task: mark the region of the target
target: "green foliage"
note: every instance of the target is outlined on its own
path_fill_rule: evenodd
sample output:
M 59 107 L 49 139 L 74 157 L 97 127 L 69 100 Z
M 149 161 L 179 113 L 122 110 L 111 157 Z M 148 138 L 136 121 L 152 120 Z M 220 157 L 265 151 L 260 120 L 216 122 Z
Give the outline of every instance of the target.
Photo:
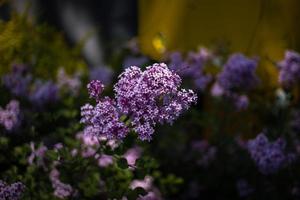
M 80 55 L 81 46 L 79 45 L 75 48 L 69 48 L 65 42 L 62 34 L 45 24 L 41 25 L 37 25 L 28 19 L 27 14 L 20 15 L 16 14 L 12 14 L 10 21 L 0 21 L 0 75 L 8 71 L 11 65 L 17 63 L 24 64 L 24 63 L 32 67 L 34 73 L 40 77 L 47 78 L 55 76 L 57 68 L 64 67 L 68 73 L 73 72 L 79 69 L 85 70 L 86 66 Z

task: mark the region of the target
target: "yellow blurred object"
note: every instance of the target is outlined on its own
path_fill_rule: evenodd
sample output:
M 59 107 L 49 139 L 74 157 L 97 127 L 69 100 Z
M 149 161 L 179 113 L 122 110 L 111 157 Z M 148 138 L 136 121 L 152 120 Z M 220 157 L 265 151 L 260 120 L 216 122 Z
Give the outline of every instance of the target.
M 155 59 L 160 59 L 166 51 L 180 50 L 184 52 L 195 49 L 199 46 L 205 46 L 209 47 L 220 44 L 229 44 L 230 51 L 235 52 L 242 52 L 250 56 L 258 55 L 261 59 L 261 67 L 258 68 L 258 72 L 263 79 L 265 85 L 274 86 L 277 84 L 277 70 L 274 66 L 271 61 L 277 61 L 282 59 L 286 49 L 292 49 L 299 50 L 300 44 L 299 28 L 297 19 L 299 19 L 300 4 L 300 0 L 139 0 L 139 41 L 143 52 Z

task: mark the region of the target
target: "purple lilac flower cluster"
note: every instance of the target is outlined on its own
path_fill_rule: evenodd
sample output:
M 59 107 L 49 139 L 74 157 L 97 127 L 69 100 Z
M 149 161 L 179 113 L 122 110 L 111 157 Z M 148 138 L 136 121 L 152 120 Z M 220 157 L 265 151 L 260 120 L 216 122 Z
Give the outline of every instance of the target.
M 247 148 L 252 158 L 255 162 L 258 168 L 261 173 L 266 175 L 275 173 L 279 170 L 283 168 L 293 161 L 295 157 L 295 155 L 290 153 L 286 153 L 285 150 L 286 144 L 285 140 L 284 140 L 280 138 L 273 142 L 270 142 L 267 137 L 263 134 L 259 134 L 256 138 L 253 139 L 248 141 Z
M 253 59 L 250 59 L 246 57 L 242 54 L 237 53 L 230 56 L 230 57 L 224 66 L 223 70 L 218 76 L 218 83 L 224 90 L 229 91 L 247 91 L 252 89 L 256 86 L 258 82 L 258 78 L 255 72 L 257 65 L 257 61 Z
M 196 102 L 197 97 L 192 90 L 179 89 L 181 82 L 181 78 L 175 73 L 168 69 L 167 65 L 162 64 L 155 64 L 146 68 L 144 72 L 139 68 L 134 66 L 126 69 L 119 77 L 119 80 L 114 88 L 115 94 L 115 100 L 107 97 L 101 99 L 97 96 L 102 92 L 103 88 L 102 84 L 98 81 L 93 81 L 87 86 L 91 97 L 96 99 L 98 105 L 94 106 L 87 104 L 81 108 L 81 113 L 82 117 L 81 122 L 87 125 L 85 132 L 100 136 L 105 136 L 109 139 L 116 138 L 120 139 L 125 137 L 129 131 L 128 125 L 130 125 L 136 133 L 137 132 L 141 140 L 150 140 L 154 131 L 154 126 L 158 123 L 162 124 L 165 122 L 171 123 L 179 116 L 181 112 L 189 108 L 191 104 Z M 122 118 L 126 119 L 125 122 L 120 119 Z
M 283 61 L 279 62 L 279 64 L 278 64 L 280 69 L 279 76 L 279 81 L 285 88 L 289 88 L 296 84 L 300 79 L 300 54 L 297 53 L 293 51 L 286 51 L 285 53 L 285 57 Z
M 13 65 L 11 72 L 3 76 L 2 80 L 5 87 L 10 90 L 11 93 L 17 96 L 21 96 L 26 98 L 34 104 L 40 107 L 46 104 L 54 102 L 58 99 L 58 86 L 54 82 L 50 81 L 45 82 L 39 79 L 32 80 L 32 76 L 29 72 L 28 67 L 21 65 Z
M 68 75 L 65 71 L 64 68 L 60 68 L 58 71 L 57 76 L 57 86 L 59 90 L 63 90 L 63 89 L 67 91 L 73 96 L 77 96 L 79 93 L 80 88 L 81 86 L 81 82 L 80 77 L 81 79 L 81 74 L 79 71 L 77 72 L 72 76 Z
M 137 188 L 143 188 L 147 193 L 147 194 L 143 196 L 141 195 L 136 199 L 139 200 L 160 200 L 162 199 L 161 195 L 159 191 L 153 184 L 153 179 L 152 177 L 147 175 L 148 176 L 145 176 L 143 180 L 133 180 L 130 185 L 130 188 L 133 190 Z
M 45 170 L 46 166 L 44 160 L 46 152 L 47 152 L 48 148 L 42 144 L 37 148 L 36 148 L 34 143 L 32 141 L 30 144 L 31 151 L 31 155 L 30 155 L 27 160 L 29 165 L 33 165 L 35 162 L 37 166 L 42 166 Z
M 63 68 L 59 68 L 57 76 L 57 83 L 50 80 L 46 81 L 39 79 L 32 79 L 32 75 L 29 72 L 28 68 L 24 65 L 13 65 L 11 72 L 3 76 L 2 81 L 4 86 L 9 89 L 12 94 L 19 96 L 25 97 L 35 105 L 38 107 L 42 107 L 48 104 L 55 102 L 59 99 L 59 91 L 65 91 L 69 93 L 74 96 L 78 95 L 81 85 L 81 79 L 80 81 L 81 73 L 77 71 L 73 76 L 67 75 Z
M 64 183 L 59 179 L 60 174 L 58 170 L 55 168 L 53 168 L 50 173 L 50 176 L 49 176 L 52 183 L 52 186 L 54 190 L 54 196 L 59 197 L 57 198 L 64 199 L 70 197 L 74 192 L 74 191 L 71 185 Z
M 120 139 L 125 137 L 129 131 L 125 124 L 120 119 L 120 114 L 117 109 L 115 101 L 107 97 L 98 102 L 96 106 L 93 106 L 89 104 L 84 105 L 81 109 L 81 113 L 82 117 L 81 122 L 87 125 L 84 132 L 88 134 L 101 136 L 105 136 L 109 139 L 113 139 L 115 138 Z
M 242 92 L 246 92 L 254 88 L 258 84 L 259 80 L 255 72 L 257 65 L 257 61 L 253 59 L 250 59 L 241 54 L 237 53 L 230 56 L 221 73 L 218 75 L 216 83 L 213 86 L 211 90 L 211 94 L 216 97 L 221 96 L 225 97 L 229 99 L 233 102 L 235 106 L 238 110 L 242 110 L 247 108 L 249 103 L 248 95 L 241 94 Z
M 6 130 L 10 131 L 18 126 L 20 122 L 20 113 L 19 102 L 15 100 L 12 100 L 7 104 L 5 109 L 2 109 L 0 106 L 0 125 L 2 125 L 4 126 Z
M 2 79 L 3 84 L 6 88 L 10 89 L 11 93 L 17 96 L 24 96 L 28 94 L 29 90 L 29 86 L 31 82 L 32 78 L 32 77 L 28 72 L 28 68 L 24 65 L 13 65 L 12 68 L 11 72 L 3 76 Z
M 54 102 L 58 100 L 58 89 L 57 85 L 52 82 L 53 81 L 48 81 L 44 83 L 37 81 L 34 86 L 34 90 L 31 92 L 29 97 L 30 101 L 39 107 L 42 107 L 47 104 Z
M 191 78 L 196 88 L 202 91 L 206 88 L 207 84 L 212 80 L 212 76 L 204 73 L 204 68 L 206 63 L 213 58 L 213 54 L 206 49 L 202 48 L 197 52 L 189 52 L 186 59 L 185 60 L 180 52 L 174 52 L 169 55 L 169 63 L 170 69 L 174 70 L 179 74 L 183 76 Z
M 10 185 L 5 182 L 1 180 L 0 181 L 0 200 L 20 200 L 25 190 L 25 186 L 20 182 L 13 183 L 11 184 Z

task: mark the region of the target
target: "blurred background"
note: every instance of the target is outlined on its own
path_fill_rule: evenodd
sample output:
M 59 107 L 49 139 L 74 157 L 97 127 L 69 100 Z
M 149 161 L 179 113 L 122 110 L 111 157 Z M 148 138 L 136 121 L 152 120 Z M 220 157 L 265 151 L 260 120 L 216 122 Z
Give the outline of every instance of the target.
M 8 183 L 20 181 L 26 185 L 25 199 L 127 199 L 155 200 L 166 199 L 300 199 L 300 136 L 300 55 L 295 52 L 300 52 L 300 0 L 99 0 L 50 0 L 0 0 L 0 152 L 0 179 Z M 156 62 L 164 62 L 183 78 L 182 87 L 193 89 L 198 96 L 198 101 L 172 125 L 156 125 L 153 139 L 149 142 L 137 140 L 136 134 L 130 134 L 122 143 L 106 139 L 101 150 L 94 139 L 82 135 L 83 126 L 80 122 L 80 109 L 85 103 L 90 102 L 86 86 L 92 80 L 101 80 L 105 85 L 104 95 L 114 96 L 113 85 L 119 80 L 118 76 L 124 69 L 134 65 L 144 68 Z M 145 191 L 134 191 L 131 185 L 138 180 L 143 182 Z M 55 184 L 58 180 L 63 186 L 64 195 L 57 193 L 59 187 Z M 151 198 L 144 198 L 145 193 L 156 196 Z M 100 153 L 93 157 L 93 152 L 100 149 Z M 123 164 L 128 155 L 133 157 Z M 282 82 L 280 74 L 287 75 Z M 234 86 L 226 89 L 228 82 Z M 18 115 L 12 118 L 6 113 Z M 12 119 L 16 123 L 4 123 Z M 65 158 L 60 166 L 55 165 Z M 224 85 L 220 87 L 222 76 Z
M 300 31 L 297 25 L 297 20 L 299 16 L 299 1 L 295 0 L 246 0 L 242 1 L 236 0 L 221 1 L 215 0 L 185 0 L 156 0 L 96 1 L 90 0 L 86 1 L 74 0 L 61 1 L 17 0 L 12 0 L 11 3 L 1 8 L 1 19 L 8 19 L 9 13 L 13 10 L 22 13 L 27 10 L 31 20 L 37 23 L 46 22 L 54 26 L 63 33 L 69 43 L 73 45 L 85 39 L 85 43 L 82 54 L 90 65 L 102 65 L 105 58 L 134 36 L 138 39 L 142 52 L 154 59 L 161 59 L 165 52 L 174 50 L 187 51 L 203 46 L 208 47 L 218 46 L 252 55 L 258 55 L 275 60 L 283 57 L 283 50 L 290 49 L 299 50 L 300 43 L 299 35 Z

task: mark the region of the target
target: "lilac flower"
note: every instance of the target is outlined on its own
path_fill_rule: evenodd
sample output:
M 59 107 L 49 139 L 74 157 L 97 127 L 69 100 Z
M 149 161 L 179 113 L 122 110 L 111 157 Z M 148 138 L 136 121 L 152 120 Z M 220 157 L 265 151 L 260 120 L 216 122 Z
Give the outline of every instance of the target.
M 254 190 L 249 184 L 246 180 L 242 179 L 240 179 L 239 181 L 238 179 L 236 186 L 240 197 L 246 197 L 250 195 L 254 192 Z
M 60 181 L 59 177 L 60 175 L 59 171 L 55 168 L 53 168 L 50 173 L 49 177 L 51 181 L 53 189 L 54 189 L 54 196 L 59 197 L 57 198 L 64 199 L 70 197 L 73 193 L 74 191 L 71 185 L 67 184 L 64 183 Z
M 139 54 L 140 52 L 139 42 L 138 42 L 137 38 L 132 38 L 134 39 L 129 40 L 125 45 L 126 48 L 131 51 L 131 53 L 135 54 Z
M 136 160 L 141 156 L 142 150 L 141 148 L 136 146 L 136 147 L 131 148 L 125 152 L 126 153 L 122 156 L 126 159 L 129 166 L 135 166 Z
M 20 122 L 20 113 L 19 102 L 15 100 L 12 100 L 7 104 L 5 109 L 2 109 L 0 106 L 0 124 L 4 126 L 6 130 L 10 131 L 18 126 Z
M 189 108 L 191 104 L 196 102 L 197 97 L 192 90 L 184 90 L 186 89 L 179 90 L 181 79 L 176 73 L 168 69 L 167 65 L 162 63 L 160 64 L 155 64 L 146 68 L 146 69 L 143 73 L 139 67 L 131 67 L 127 69 L 119 76 L 119 80 L 114 89 L 116 96 L 117 106 L 120 112 L 130 117 L 131 124 L 141 140 L 150 140 L 154 131 L 153 127 L 158 122 L 162 124 L 165 122 L 172 123 L 180 114 L 180 113 Z
M 103 84 L 108 85 L 112 82 L 111 81 L 113 75 L 113 71 L 108 67 L 102 66 L 103 67 L 99 67 L 91 69 L 89 75 L 89 79 L 92 80 L 100 80 Z
M 267 137 L 263 134 L 259 134 L 256 138 L 248 141 L 248 143 L 247 147 L 250 154 L 252 158 L 255 162 L 260 172 L 266 175 L 271 174 L 273 174 L 286 166 L 294 160 L 295 155 L 290 153 L 288 155 L 285 151 L 286 142 L 282 139 L 280 138 L 273 142 L 270 142 Z
M 31 93 L 29 99 L 30 97 L 31 102 L 40 107 L 44 106 L 46 104 L 52 103 L 58 100 L 58 87 L 51 81 L 47 81 L 46 83 L 42 83 L 39 81 L 35 83 L 35 88 L 33 92 Z
M 231 91 L 246 91 L 252 89 L 256 86 L 258 82 L 258 78 L 255 73 L 255 72 L 257 65 L 257 61 L 253 59 L 250 59 L 241 54 L 235 54 L 231 55 L 224 67 L 223 71 L 218 75 L 218 83 L 224 90 Z
M 201 91 L 205 90 L 206 86 L 211 82 L 212 78 L 210 75 L 201 75 L 203 76 L 196 77 L 193 82 L 194 82 L 195 87 Z
M 44 158 L 46 153 L 48 149 L 47 147 L 42 144 L 41 146 L 36 149 L 35 150 L 35 145 L 32 141 L 30 144 L 30 147 L 32 152 L 30 156 L 28 157 L 28 161 L 29 165 L 32 165 L 34 163 L 34 159 L 38 160 L 37 161 L 37 166 L 41 166 L 45 167 Z
M 103 154 L 99 156 L 100 157 L 96 159 L 98 159 L 98 165 L 101 167 L 106 167 L 112 164 L 113 164 L 114 161 L 112 156 Z
M 92 147 L 88 146 L 87 147 L 83 147 L 82 151 L 81 152 L 81 156 L 84 158 L 86 158 L 94 156 L 96 153 L 96 149 Z
M 177 72 L 180 73 L 180 71 L 186 69 L 188 65 L 183 58 L 182 54 L 179 52 L 174 52 L 169 55 L 169 68 L 175 71 L 179 71 Z
M 241 96 L 237 96 L 235 99 L 235 107 L 239 110 L 244 110 L 248 107 L 249 103 L 249 100 L 247 96 L 245 95 L 239 95 Z
M 113 100 L 107 97 L 96 103 L 98 104 L 94 107 L 91 105 L 87 104 L 81 108 L 81 113 L 82 117 L 81 122 L 87 125 L 87 126 L 84 132 L 88 134 L 99 136 L 104 136 L 109 139 L 113 139 L 115 138 L 120 139 L 125 137 L 129 131 L 123 122 L 120 121 L 120 115 Z
M 150 140 L 151 136 L 154 132 L 154 126 L 158 123 L 162 124 L 165 122 L 172 123 L 183 111 L 188 109 L 192 103 L 196 103 L 197 97 L 192 90 L 179 89 L 181 81 L 180 77 L 172 71 L 170 71 L 166 65 L 162 63 L 147 67 L 143 73 L 139 67 L 131 67 L 125 70 L 119 77 L 119 81 L 114 88 L 116 101 L 107 97 L 99 99 L 95 107 L 89 104 L 84 105 L 81 109 L 82 123 L 86 124 L 85 133 L 100 136 L 104 136 L 108 139 L 120 139 L 125 137 L 129 131 L 129 125 L 136 132 L 141 140 Z M 98 98 L 100 92 L 99 88 L 102 88 L 99 82 L 92 82 L 89 86 L 90 96 Z
M 130 189 L 135 190 L 133 189 L 139 188 L 143 188 L 146 192 L 147 190 L 147 194 L 143 196 L 138 197 L 137 199 L 140 200 L 158 200 L 162 199 L 159 191 L 154 187 L 153 182 L 153 178 L 150 176 L 145 176 L 143 180 L 133 180 L 130 185 Z
M 280 69 L 279 76 L 279 81 L 284 87 L 289 88 L 295 84 L 300 80 L 300 54 L 297 53 L 293 51 L 286 51 L 284 60 L 282 61 L 278 64 Z
M 96 80 L 92 80 L 87 86 L 88 92 L 90 96 L 90 98 L 94 98 L 97 102 L 99 100 L 100 96 L 100 95 L 104 89 L 104 85 L 100 82 L 102 81 Z
M 32 79 L 31 75 L 27 73 L 27 67 L 24 65 L 13 65 L 12 70 L 9 74 L 4 75 L 2 79 L 3 85 L 10 90 L 11 93 L 17 96 L 26 96 L 28 93 L 29 85 Z
M 20 182 L 12 183 L 14 184 L 9 185 L 5 182 L 1 180 L 0 181 L 0 199 L 3 200 L 20 200 L 25 190 L 25 186 Z
M 223 88 L 216 82 L 216 84 L 215 82 L 211 89 L 211 95 L 215 97 L 219 97 L 223 95 L 225 93 Z
M 81 85 L 81 79 L 80 81 L 81 73 L 79 72 L 75 73 L 73 76 L 68 75 L 63 68 L 61 68 L 58 70 L 57 79 L 57 86 L 59 90 L 65 89 L 63 90 L 70 92 L 71 95 L 76 96 L 78 95 Z
M 99 142 L 98 138 L 92 135 L 86 135 L 81 132 L 79 132 L 76 136 L 76 138 L 81 140 L 85 146 L 99 146 Z
M 130 185 L 130 188 L 134 190 L 135 189 L 139 187 L 142 188 L 147 191 L 151 189 L 152 188 L 153 178 L 150 176 L 144 176 L 146 177 L 142 180 L 133 180 Z
M 202 49 L 201 48 L 199 52 L 189 52 L 187 57 L 184 61 L 182 54 L 179 52 L 174 52 L 170 54 L 169 58 L 170 62 L 169 63 L 170 69 L 174 70 L 180 75 L 188 77 L 192 79 L 196 88 L 200 90 L 204 90 L 209 82 L 211 81 L 212 77 L 209 75 L 204 74 L 204 66 L 211 57 L 207 50 Z

